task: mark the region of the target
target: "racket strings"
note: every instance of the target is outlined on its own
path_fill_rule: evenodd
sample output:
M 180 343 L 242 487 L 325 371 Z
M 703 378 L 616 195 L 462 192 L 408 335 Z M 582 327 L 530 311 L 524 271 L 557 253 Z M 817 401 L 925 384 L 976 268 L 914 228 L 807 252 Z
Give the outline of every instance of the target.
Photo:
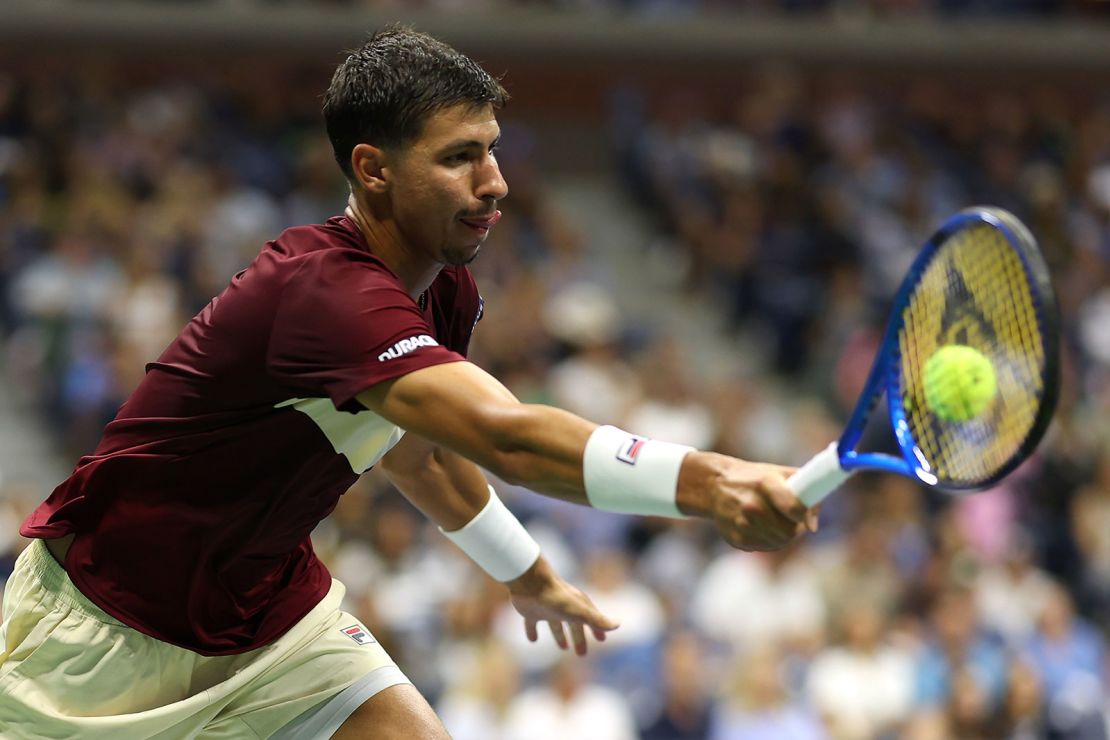
M 898 338 L 902 355 L 901 376 L 907 423 L 921 453 L 942 484 L 974 485 L 990 478 L 1017 453 L 1036 421 L 1044 391 L 1045 350 L 1039 325 L 1037 303 L 1019 255 L 1000 231 L 987 224 L 978 224 L 954 233 L 941 247 L 923 273 L 903 313 L 904 325 Z M 991 360 L 998 390 L 979 413 L 964 421 L 942 418 L 926 403 L 924 376 L 925 363 L 939 348 L 950 345 L 970 346 Z M 943 379 L 939 382 L 961 382 L 960 378 Z

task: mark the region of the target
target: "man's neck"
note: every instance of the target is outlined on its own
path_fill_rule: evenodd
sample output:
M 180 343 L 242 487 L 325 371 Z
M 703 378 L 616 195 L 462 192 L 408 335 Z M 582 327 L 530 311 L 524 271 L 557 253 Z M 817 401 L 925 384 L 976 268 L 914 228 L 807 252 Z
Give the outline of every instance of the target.
M 374 218 L 366 207 L 352 194 L 349 199 L 345 213 L 358 227 L 371 252 L 385 263 L 400 279 L 406 291 L 414 301 L 427 289 L 443 267 L 441 263 L 433 262 L 415 255 L 408 249 L 393 223 Z

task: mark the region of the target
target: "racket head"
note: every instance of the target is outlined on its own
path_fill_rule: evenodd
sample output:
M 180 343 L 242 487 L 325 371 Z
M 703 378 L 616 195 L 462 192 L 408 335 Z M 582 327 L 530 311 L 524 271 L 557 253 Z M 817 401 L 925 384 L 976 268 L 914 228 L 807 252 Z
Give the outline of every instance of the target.
M 903 474 L 935 487 L 954 492 L 979 490 L 993 485 L 1020 464 L 1033 451 L 1050 423 L 1059 391 L 1059 318 L 1048 270 L 1031 233 L 1016 217 L 1001 208 L 979 206 L 965 209 L 945 222 L 922 248 L 897 293 L 884 337 L 861 400 L 838 445 L 844 469 L 874 468 Z M 937 349 L 951 344 L 971 347 L 991 361 L 997 390 L 981 412 L 964 421 L 943 418 L 930 407 L 924 392 L 924 365 Z M 866 419 L 884 390 L 887 396 L 887 409 L 901 456 L 855 451 Z

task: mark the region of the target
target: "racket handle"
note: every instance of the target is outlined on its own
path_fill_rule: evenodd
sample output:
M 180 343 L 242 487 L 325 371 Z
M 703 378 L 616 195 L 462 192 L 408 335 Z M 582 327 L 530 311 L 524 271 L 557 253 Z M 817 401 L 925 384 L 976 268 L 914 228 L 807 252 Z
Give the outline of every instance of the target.
M 786 485 L 797 495 L 806 506 L 812 507 L 821 501 L 842 484 L 853 473 L 843 469 L 840 464 L 837 442 L 833 442 L 801 467 L 786 481 Z

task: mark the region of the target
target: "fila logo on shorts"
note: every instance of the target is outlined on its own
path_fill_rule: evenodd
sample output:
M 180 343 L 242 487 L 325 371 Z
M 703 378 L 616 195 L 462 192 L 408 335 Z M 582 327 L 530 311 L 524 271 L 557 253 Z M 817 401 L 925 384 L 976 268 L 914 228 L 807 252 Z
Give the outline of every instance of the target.
M 380 354 L 377 359 L 381 362 L 397 358 L 418 348 L 424 346 L 436 346 L 438 343 L 434 338 L 427 334 L 423 334 L 400 340 L 390 348 Z
M 375 640 L 359 623 L 348 627 L 341 628 L 340 631 L 360 645 L 374 644 Z
M 640 452 L 648 440 L 643 438 L 633 436 L 623 443 L 616 455 L 617 459 L 629 465 L 635 465 Z

